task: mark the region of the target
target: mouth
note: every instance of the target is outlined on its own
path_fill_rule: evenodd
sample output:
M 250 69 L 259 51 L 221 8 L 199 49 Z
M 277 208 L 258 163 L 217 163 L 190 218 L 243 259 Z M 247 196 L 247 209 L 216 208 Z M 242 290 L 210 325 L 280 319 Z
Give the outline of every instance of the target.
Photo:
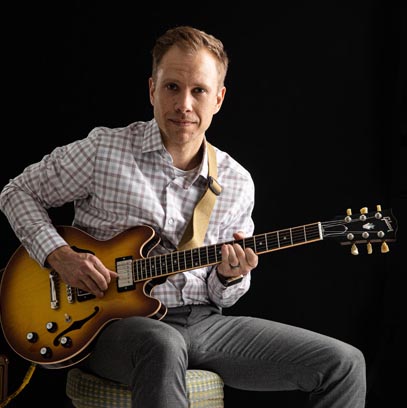
M 170 121 L 171 122 L 177 126 L 182 127 L 187 127 L 192 125 L 195 124 L 195 121 L 191 120 L 183 119 L 169 119 Z

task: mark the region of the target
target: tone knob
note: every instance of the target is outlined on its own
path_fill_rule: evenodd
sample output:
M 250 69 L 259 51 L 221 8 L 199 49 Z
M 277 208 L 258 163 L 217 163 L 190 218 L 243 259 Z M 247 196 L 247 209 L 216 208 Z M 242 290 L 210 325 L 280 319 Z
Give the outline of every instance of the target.
M 51 348 L 47 347 L 42 347 L 40 350 L 40 355 L 44 358 L 50 358 L 52 356 L 52 352 Z
M 34 332 L 28 332 L 26 336 L 26 339 L 31 343 L 35 343 L 38 339 L 38 334 Z

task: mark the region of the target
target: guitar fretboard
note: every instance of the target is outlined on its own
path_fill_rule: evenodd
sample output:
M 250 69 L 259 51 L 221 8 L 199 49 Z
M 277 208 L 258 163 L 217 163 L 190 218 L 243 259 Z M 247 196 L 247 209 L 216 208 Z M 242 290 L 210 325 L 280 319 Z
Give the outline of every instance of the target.
M 221 248 L 223 244 L 231 244 L 236 243 L 242 246 L 242 248 L 251 248 L 257 255 L 294 246 L 322 240 L 321 223 L 316 221 L 316 223 L 260 234 L 239 240 L 206 246 L 185 250 L 171 252 L 167 254 L 138 259 L 134 261 L 134 281 L 136 282 L 199 268 L 216 264 L 221 262 Z

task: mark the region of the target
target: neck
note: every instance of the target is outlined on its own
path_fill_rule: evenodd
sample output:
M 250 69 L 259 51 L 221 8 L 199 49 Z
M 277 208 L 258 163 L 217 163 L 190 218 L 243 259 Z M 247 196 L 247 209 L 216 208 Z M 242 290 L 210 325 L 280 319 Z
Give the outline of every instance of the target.
M 167 147 L 168 151 L 172 157 L 173 161 L 175 167 L 182 170 L 190 170 L 196 168 L 200 163 L 202 159 L 203 151 L 202 145 L 192 147 L 190 146 L 181 146 Z

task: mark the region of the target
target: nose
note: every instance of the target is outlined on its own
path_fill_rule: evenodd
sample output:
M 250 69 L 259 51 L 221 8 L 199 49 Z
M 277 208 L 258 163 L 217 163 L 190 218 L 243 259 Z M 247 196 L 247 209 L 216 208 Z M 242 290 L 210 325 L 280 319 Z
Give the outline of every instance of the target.
M 192 110 L 192 102 L 193 98 L 191 94 L 188 92 L 179 92 L 175 98 L 175 108 L 177 112 L 179 112 L 183 113 L 188 112 Z

